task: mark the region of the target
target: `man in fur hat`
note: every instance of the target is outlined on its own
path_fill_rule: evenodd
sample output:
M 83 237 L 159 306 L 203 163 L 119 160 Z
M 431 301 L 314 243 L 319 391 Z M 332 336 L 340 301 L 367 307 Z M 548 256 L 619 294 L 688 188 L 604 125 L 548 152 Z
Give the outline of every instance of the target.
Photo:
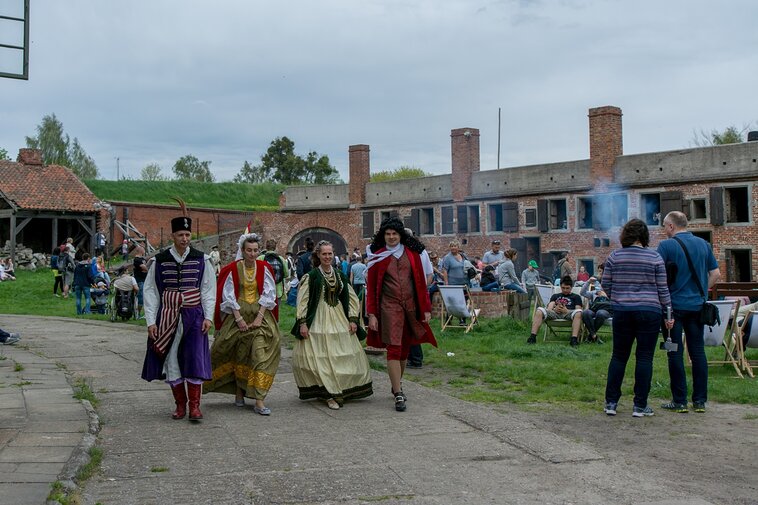
M 173 246 L 157 255 L 148 271 L 144 286 L 144 308 L 148 331 L 147 351 L 143 367 L 142 378 L 148 381 L 159 379 L 165 380 L 171 387 L 176 406 L 171 418 L 180 419 L 185 417 L 189 400 L 189 421 L 197 421 L 203 417 L 199 407 L 203 381 L 211 380 L 211 367 L 208 332 L 212 325 L 216 294 L 216 278 L 209 256 L 190 246 L 192 219 L 188 217 L 184 203 L 178 200 L 184 214 L 171 220 Z
M 407 232 L 401 220 L 395 216 L 382 222 L 371 244 L 367 247 L 368 267 L 366 283 L 368 324 L 369 328 L 367 346 L 387 348 L 387 365 L 397 412 L 405 411 L 407 398 L 402 390 L 401 383 L 411 345 L 427 343 L 437 346 L 436 341 L 428 323 L 431 317 L 431 305 L 427 289 L 427 275 L 431 275 L 432 268 L 422 244 Z

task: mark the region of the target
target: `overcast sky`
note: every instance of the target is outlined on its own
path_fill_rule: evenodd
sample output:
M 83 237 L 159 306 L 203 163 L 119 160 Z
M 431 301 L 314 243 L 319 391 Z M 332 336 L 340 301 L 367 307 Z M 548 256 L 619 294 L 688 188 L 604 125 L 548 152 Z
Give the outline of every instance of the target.
M 348 145 L 370 144 L 372 171 L 412 165 L 436 174 L 450 172 L 450 129 L 465 127 L 481 129 L 481 170 L 497 168 L 498 107 L 502 108 L 501 168 L 588 158 L 588 108 L 610 104 L 623 108 L 624 152 L 630 154 L 690 147 L 694 131 L 758 124 L 758 3 L 754 0 L 426 0 L 201 1 L 197 0 L 31 0 L 30 80 L 0 79 L 0 144 L 13 158 L 45 114 L 55 113 L 67 132 L 94 158 L 104 179 L 116 179 L 116 157 L 120 158 L 121 174 L 138 178 L 142 167 L 156 161 L 167 175 L 178 158 L 189 153 L 210 162 L 217 180 L 231 180 L 246 160 L 256 164 L 274 137 L 289 136 L 301 155 L 313 150 L 327 155 L 346 181 Z M 0 0 L 0 14 L 14 14 L 22 0 Z M 0 40 L 9 35 L 7 23 L 0 25 Z

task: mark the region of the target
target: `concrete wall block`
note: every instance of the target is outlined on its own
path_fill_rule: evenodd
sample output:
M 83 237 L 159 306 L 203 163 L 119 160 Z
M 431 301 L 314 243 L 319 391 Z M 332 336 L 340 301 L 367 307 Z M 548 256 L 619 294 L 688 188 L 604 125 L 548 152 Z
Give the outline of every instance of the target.
M 349 197 L 349 185 L 345 184 L 336 184 L 332 185 L 298 186 L 292 186 L 285 189 L 285 198 L 286 206 L 283 210 L 304 210 L 324 208 L 347 208 L 350 202 Z

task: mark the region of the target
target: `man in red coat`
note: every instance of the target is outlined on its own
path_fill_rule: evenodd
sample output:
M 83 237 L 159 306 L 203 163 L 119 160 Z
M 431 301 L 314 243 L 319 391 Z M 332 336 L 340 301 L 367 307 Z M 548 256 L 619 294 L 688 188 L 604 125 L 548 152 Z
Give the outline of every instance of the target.
M 405 411 L 407 398 L 402 390 L 401 382 L 411 345 L 430 343 L 436 347 L 437 343 L 428 322 L 431 318 L 431 303 L 428 295 L 424 262 L 428 260 L 423 244 L 408 234 L 400 218 L 392 217 L 383 221 L 371 244 L 367 247 L 368 261 L 368 270 L 366 282 L 366 297 L 368 320 L 368 346 L 387 348 L 387 366 L 397 411 Z

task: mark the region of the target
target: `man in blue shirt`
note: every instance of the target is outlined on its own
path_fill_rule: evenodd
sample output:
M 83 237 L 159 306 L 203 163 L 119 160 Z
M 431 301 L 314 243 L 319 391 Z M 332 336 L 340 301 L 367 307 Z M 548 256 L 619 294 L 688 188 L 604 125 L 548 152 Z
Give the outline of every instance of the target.
M 678 345 L 677 352 L 667 352 L 672 401 L 662 405 L 662 408 L 681 413 L 688 413 L 687 396 L 687 382 L 683 359 L 682 330 L 685 334 L 688 352 L 692 362 L 692 372 L 693 390 L 692 397 L 693 409 L 697 412 L 705 412 L 705 404 L 707 400 L 707 361 L 704 349 L 704 327 L 699 321 L 700 311 L 707 298 L 707 292 L 720 278 L 720 272 L 710 245 L 704 240 L 687 231 L 687 217 L 681 212 L 673 211 L 667 214 L 663 222 L 664 231 L 669 239 L 662 241 L 658 247 L 658 252 L 662 257 L 667 266 L 668 280 L 672 302 L 674 325 L 671 334 L 672 341 Z M 683 247 L 687 249 L 697 277 L 693 277 L 684 252 Z M 676 239 L 681 240 L 681 245 Z
M 496 269 L 500 263 L 504 261 L 504 252 L 500 250 L 501 244 L 500 240 L 493 240 L 491 243 L 492 247 L 491 250 L 487 251 L 482 258 L 482 262 L 484 267 L 488 266 L 492 266 Z

